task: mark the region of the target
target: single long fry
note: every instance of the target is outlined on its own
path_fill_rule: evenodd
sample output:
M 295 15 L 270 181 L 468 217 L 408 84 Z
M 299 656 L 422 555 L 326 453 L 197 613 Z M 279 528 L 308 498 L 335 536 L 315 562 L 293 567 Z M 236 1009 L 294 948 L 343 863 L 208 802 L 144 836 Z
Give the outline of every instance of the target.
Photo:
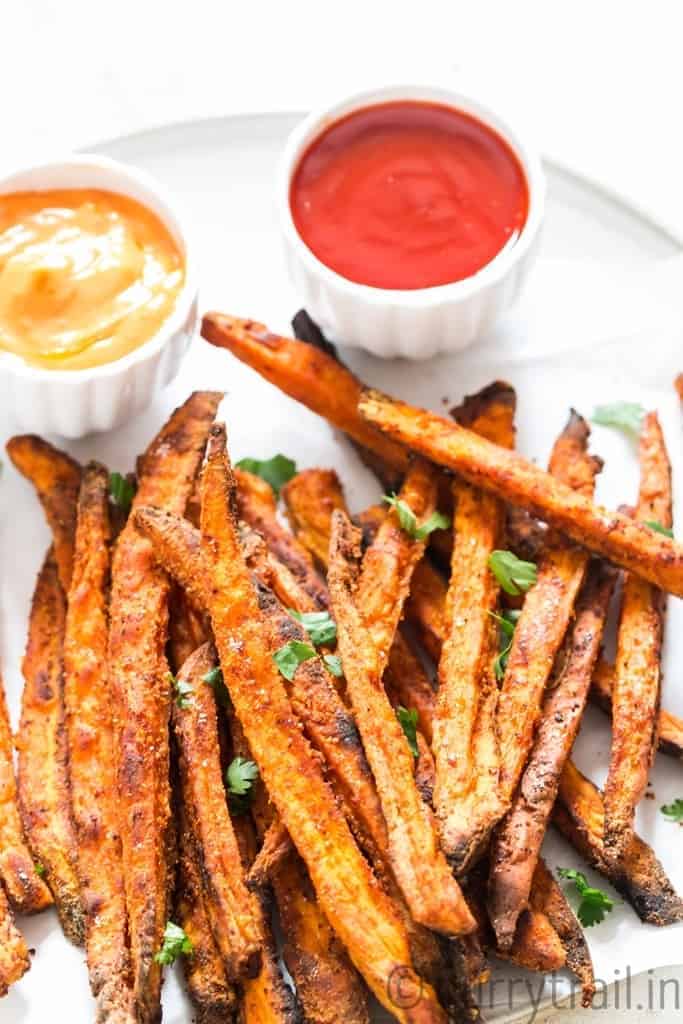
M 71 941 L 80 945 L 84 938 L 84 915 L 76 869 L 77 855 L 71 815 L 67 757 L 67 739 L 64 719 L 62 662 L 66 604 L 59 580 L 54 551 L 50 548 L 37 580 L 30 615 L 28 640 L 22 667 L 24 683 L 18 741 L 18 762 L 17 789 L 23 827 L 33 858 L 44 870 L 44 877 L 52 893 L 64 932 Z
M 577 602 L 576 615 L 565 663 L 559 670 L 559 676 L 546 694 L 533 747 L 511 807 L 492 843 L 488 906 L 499 946 L 504 949 L 511 943 L 519 915 L 527 904 L 543 840 L 556 798 L 561 775 L 577 734 L 586 702 L 594 665 L 599 652 L 614 582 L 614 574 L 596 565 L 591 569 Z
M 273 649 L 264 638 L 264 623 L 259 604 L 269 600 L 264 588 L 255 593 L 242 557 L 235 523 L 231 513 L 234 485 L 227 456 L 224 427 L 213 427 L 202 482 L 202 550 L 210 582 L 212 623 L 222 669 L 236 712 L 271 799 L 306 864 L 321 907 L 347 949 L 351 959 L 381 1003 L 401 1021 L 444 1021 L 444 1015 L 430 986 L 412 975 L 407 933 L 357 847 L 319 765 L 301 731 L 272 658 Z M 397 1008 L 390 1000 L 390 980 L 399 965 L 418 988 L 414 1006 Z
M 225 348 L 287 394 L 323 417 L 364 447 L 379 455 L 381 460 L 404 475 L 409 466 L 406 451 L 369 427 L 358 413 L 358 404 L 363 387 L 356 377 L 329 354 L 303 342 L 273 334 L 263 324 L 211 312 L 203 317 L 201 332 L 205 340 L 218 347 Z
M 401 727 L 382 687 L 382 659 L 356 603 L 359 597 L 358 566 L 360 555 L 359 535 L 342 512 L 336 511 L 333 516 L 328 580 L 338 629 L 338 639 L 347 685 L 366 753 L 372 769 L 387 823 L 392 868 L 405 900 L 416 922 L 448 935 L 461 935 L 473 930 L 474 922 L 437 842 L 434 823 L 415 786 L 412 757 Z
M 168 844 L 170 831 L 168 729 L 170 698 L 165 648 L 167 631 L 169 580 L 158 566 L 150 543 L 130 517 L 116 544 L 112 568 L 111 618 L 108 654 L 117 728 L 119 811 L 135 1001 L 141 1024 L 153 1024 L 159 1017 L 161 968 L 154 958 L 161 946 L 169 898 Z M 202 457 L 208 430 L 222 396 L 213 392 L 197 392 L 172 415 L 139 462 L 139 487 L 132 508 L 148 504 L 183 513 Z
M 18 804 L 13 759 L 13 739 L 2 679 L 0 675 L 0 886 L 4 886 L 13 909 L 22 914 L 36 913 L 51 905 L 52 899 L 49 890 L 39 875 L 24 838 Z
M 4 888 L 0 883 L 0 998 L 6 995 L 10 986 L 20 979 L 30 969 L 30 956 L 25 940 L 15 925 Z
M 506 450 L 439 416 L 368 390 L 359 402 L 359 411 L 369 424 L 380 429 L 392 440 L 403 444 L 427 458 L 454 471 L 470 482 L 538 516 L 576 542 L 678 596 L 683 596 L 683 546 L 620 513 L 610 511 L 595 505 L 584 495 L 552 477 L 521 456 Z
M 257 909 L 253 895 L 246 888 L 239 849 L 224 795 L 214 692 L 202 678 L 214 667 L 215 659 L 210 645 L 205 645 L 193 654 L 180 670 L 177 682 L 180 694 L 189 686 L 191 694 L 182 700 L 182 707 L 176 701 L 173 711 L 173 726 L 178 745 L 181 774 L 189 824 L 193 834 L 205 891 L 207 911 L 216 943 L 222 955 L 227 975 L 232 980 L 256 976 L 259 970 L 261 935 L 257 923 Z
M 610 856 L 619 858 L 626 850 L 633 827 L 635 808 L 644 793 L 657 741 L 656 728 L 660 702 L 661 678 L 660 663 L 665 603 L 662 591 L 631 573 L 624 582 L 616 653 L 614 686 L 612 696 L 612 743 L 610 765 L 604 792 L 605 818 L 605 843 Z M 637 514 L 639 520 L 659 523 L 664 529 L 672 526 L 671 468 L 662 431 L 656 413 L 650 413 L 644 417 L 641 429 L 639 453 L 641 477 Z
M 87 955 L 91 989 L 98 1002 L 98 1012 L 103 1020 L 113 1017 L 133 1020 L 133 1013 L 121 844 L 118 832 L 114 730 L 108 682 L 107 653 L 111 530 L 108 506 L 108 473 L 103 467 L 91 462 L 84 470 L 79 497 L 72 577 L 68 598 L 64 645 L 64 702 L 69 754 L 69 778 L 77 854 L 77 865 L 85 916 Z
M 683 720 L 665 709 L 660 709 L 657 724 L 658 747 L 659 751 L 679 760 L 683 760 Z M 591 700 L 601 708 L 606 714 L 611 715 L 614 680 L 614 666 L 601 659 L 597 663 L 593 676 L 590 694 Z
M 500 693 L 497 720 L 500 743 L 500 790 L 503 801 L 510 801 L 519 780 L 533 740 L 533 733 L 538 720 L 543 692 L 571 618 L 575 600 L 584 578 L 589 557 L 586 551 L 568 543 L 562 538 L 552 535 L 548 538 L 538 570 L 538 580 L 527 594 L 515 630 Z M 586 451 L 590 432 L 586 422 L 573 411 L 567 424 L 554 445 L 549 465 L 553 477 L 583 497 L 593 493 L 595 475 L 603 464 Z
M 463 873 L 479 852 L 504 808 L 498 789 L 499 757 L 496 717 L 498 690 L 493 667 L 498 634 L 492 618 L 500 588 L 488 565 L 492 551 L 502 546 L 505 526 L 505 508 L 499 500 L 461 481 L 455 481 L 452 487 L 454 514 L 451 574 L 445 607 L 446 630 L 438 670 L 439 684 L 435 708 L 433 747 L 436 771 L 434 801 L 442 848 L 457 873 Z M 508 385 L 494 385 L 467 399 L 455 415 L 479 433 L 487 433 L 508 448 L 514 444 L 515 393 Z
M 300 543 L 312 554 L 319 566 L 326 570 L 328 560 L 329 538 L 329 525 L 333 511 L 337 509 L 345 509 L 345 501 L 340 481 L 334 470 L 318 469 L 313 468 L 297 473 L 282 489 L 281 493 L 291 527 Z
M 36 435 L 20 435 L 10 439 L 7 444 L 7 452 L 14 465 L 34 485 L 52 532 L 60 581 L 65 593 L 70 589 L 76 521 L 76 505 L 81 479 L 81 469 L 77 462 L 67 454 Z
M 607 856 L 603 841 L 604 825 L 604 807 L 602 795 L 595 785 L 578 771 L 572 762 L 568 760 L 562 775 L 557 801 L 553 814 L 553 822 L 589 863 L 607 878 L 632 906 L 640 919 L 646 923 L 663 926 L 683 920 L 683 901 L 675 891 L 653 851 L 637 834 L 633 833 L 623 857 L 617 862 Z

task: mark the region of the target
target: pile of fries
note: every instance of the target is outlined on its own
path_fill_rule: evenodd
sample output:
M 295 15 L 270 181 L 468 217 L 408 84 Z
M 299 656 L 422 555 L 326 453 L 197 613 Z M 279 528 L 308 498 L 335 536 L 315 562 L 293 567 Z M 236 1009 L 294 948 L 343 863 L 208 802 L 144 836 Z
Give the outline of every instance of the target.
M 539 851 L 551 822 L 650 924 L 683 921 L 683 906 L 652 850 L 633 830 L 655 749 L 683 757 L 683 723 L 659 707 L 665 591 L 683 596 L 683 548 L 671 540 L 671 473 L 656 413 L 643 418 L 640 435 L 641 486 L 637 507 L 616 513 L 593 505 L 594 481 L 603 464 L 588 452 L 589 427 L 574 411 L 554 445 L 547 473 L 515 454 L 515 391 L 499 381 L 463 401 L 448 420 L 363 388 L 303 312 L 294 319 L 298 339 L 276 336 L 259 324 L 210 313 L 202 333 L 344 432 L 387 489 L 388 500 L 352 518 L 334 469 L 305 469 L 279 484 L 231 464 L 224 425 L 214 422 L 222 395 L 198 391 L 173 414 L 126 479 L 93 462 L 84 467 L 36 436 L 15 437 L 7 445 L 11 460 L 36 488 L 54 537 L 37 581 L 30 617 L 15 780 L 12 735 L 0 687 L 0 995 L 29 968 L 29 953 L 13 917 L 55 905 L 66 937 L 84 946 L 98 1023 L 151 1024 L 161 1019 L 162 969 L 179 956 L 199 1023 L 368 1022 L 371 994 L 399 1021 L 416 1024 L 477 1019 L 476 993 L 494 956 L 543 973 L 567 967 L 578 979 L 586 1007 L 594 994 L 593 969 L 583 930 Z M 604 793 L 581 774 L 570 756 L 588 699 L 612 715 L 612 753 Z M 620 596 L 616 659 L 604 660 L 603 638 L 616 586 Z

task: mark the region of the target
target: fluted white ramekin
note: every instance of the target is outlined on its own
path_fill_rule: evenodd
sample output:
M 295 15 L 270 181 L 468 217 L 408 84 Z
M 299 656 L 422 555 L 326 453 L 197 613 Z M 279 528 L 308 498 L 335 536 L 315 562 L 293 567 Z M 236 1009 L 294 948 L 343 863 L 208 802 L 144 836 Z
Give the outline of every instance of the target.
M 144 408 L 155 394 L 175 377 L 197 326 L 198 314 L 198 288 L 194 257 L 187 230 L 176 204 L 154 180 L 144 172 L 99 155 L 75 155 L 18 171 L 0 179 L 0 193 L 22 191 L 81 188 L 100 189 L 132 197 L 153 211 L 168 229 L 179 247 L 185 262 L 185 281 L 172 312 L 156 334 L 136 350 L 113 362 L 82 370 L 55 370 L 32 367 L 13 355 L 0 352 L 0 394 L 17 430 L 75 438 L 94 432 L 107 431 L 128 420 Z
M 496 112 L 470 95 L 437 86 L 393 85 L 355 94 L 329 107 L 312 113 L 290 134 L 279 166 L 277 182 L 277 204 L 288 270 L 300 301 L 329 338 L 338 344 L 361 348 L 381 357 L 427 358 L 441 352 L 462 350 L 486 333 L 505 310 L 517 299 L 537 254 L 545 197 L 545 180 L 540 161 L 532 146 Z M 529 192 L 528 218 L 515 244 L 505 248 L 475 275 L 452 284 L 413 290 L 391 290 L 362 285 L 348 280 L 322 263 L 305 244 L 294 225 L 290 204 L 290 184 L 299 161 L 309 144 L 330 124 L 359 108 L 399 100 L 427 101 L 448 105 L 473 115 L 504 138 L 518 158 L 526 176 Z

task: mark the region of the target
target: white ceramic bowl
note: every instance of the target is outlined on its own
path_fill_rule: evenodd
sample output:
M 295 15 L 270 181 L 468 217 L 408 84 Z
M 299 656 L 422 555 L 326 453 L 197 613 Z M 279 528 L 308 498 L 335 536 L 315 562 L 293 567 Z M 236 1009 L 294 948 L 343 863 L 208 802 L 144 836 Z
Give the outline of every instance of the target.
M 72 438 L 111 429 L 132 417 L 149 403 L 153 395 L 175 377 L 197 326 L 198 314 L 198 293 L 196 269 L 187 231 L 175 203 L 153 179 L 144 172 L 98 155 L 75 155 L 18 171 L 0 179 L 0 193 L 28 190 L 42 191 L 54 189 L 95 188 L 129 196 L 145 205 L 159 217 L 178 245 L 185 261 L 185 282 L 172 312 L 156 334 L 136 350 L 111 363 L 82 370 L 54 370 L 31 367 L 12 354 L 0 353 L 0 392 L 15 429 Z
M 362 348 L 382 357 L 428 358 L 440 352 L 462 350 L 483 335 L 518 296 L 536 256 L 544 210 L 545 182 L 540 160 L 531 146 L 498 114 L 469 95 L 441 87 L 406 85 L 394 85 L 355 94 L 322 110 L 311 113 L 289 136 L 279 168 L 277 183 L 277 205 L 289 273 L 300 300 L 321 329 L 336 343 Z M 476 274 L 453 284 L 414 290 L 390 290 L 362 285 L 346 279 L 322 263 L 305 244 L 295 228 L 289 201 L 290 183 L 301 156 L 311 142 L 333 122 L 359 108 L 399 100 L 419 100 L 450 105 L 471 114 L 503 136 L 517 156 L 526 175 L 529 191 L 528 218 L 515 244 L 506 248 Z

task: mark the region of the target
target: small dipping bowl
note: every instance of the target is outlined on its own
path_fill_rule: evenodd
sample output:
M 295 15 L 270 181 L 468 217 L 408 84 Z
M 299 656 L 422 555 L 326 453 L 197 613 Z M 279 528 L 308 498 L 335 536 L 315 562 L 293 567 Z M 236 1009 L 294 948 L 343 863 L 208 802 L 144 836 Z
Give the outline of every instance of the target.
M 337 344 L 361 348 L 381 357 L 428 358 L 440 353 L 460 351 L 484 336 L 519 296 L 537 254 L 544 209 L 545 181 L 539 157 L 523 137 L 496 112 L 473 97 L 450 89 L 428 86 L 395 85 L 359 93 L 309 115 L 289 136 L 279 167 L 277 179 L 277 207 L 287 266 L 297 297 L 328 337 Z M 317 138 L 337 122 L 360 110 L 397 102 L 436 104 L 470 116 L 499 137 L 515 157 L 525 177 L 528 196 L 527 216 L 516 238 L 502 248 L 476 272 L 452 283 L 406 289 L 377 287 L 352 281 L 320 261 L 298 232 L 291 206 L 291 188 L 301 161 Z
M 129 420 L 147 406 L 154 396 L 176 376 L 197 326 L 198 316 L 198 285 L 193 253 L 186 227 L 174 200 L 146 173 L 102 156 L 85 154 L 48 162 L 9 174 L 0 179 L 0 194 L 71 189 L 92 189 L 129 196 L 154 213 L 170 233 L 184 260 L 185 278 L 172 310 L 155 334 L 137 348 L 117 360 L 90 368 L 70 370 L 35 367 L 9 352 L 0 352 L 0 390 L 14 429 L 75 439 L 94 432 L 107 431 Z

